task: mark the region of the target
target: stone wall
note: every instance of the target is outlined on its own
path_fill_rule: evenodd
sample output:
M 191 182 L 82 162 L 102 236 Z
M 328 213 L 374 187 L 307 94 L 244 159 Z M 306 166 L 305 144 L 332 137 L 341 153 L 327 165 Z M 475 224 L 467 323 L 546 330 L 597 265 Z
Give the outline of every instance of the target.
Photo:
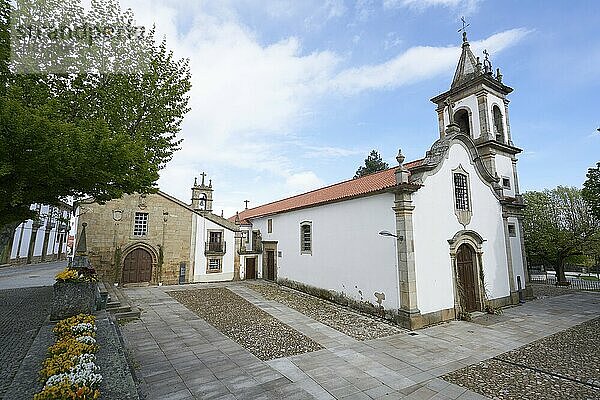
M 188 273 L 192 270 L 190 254 L 192 211 L 173 201 L 159 194 L 150 194 L 143 197 L 138 194 L 124 196 L 120 199 L 112 200 L 103 205 L 95 203 L 81 205 L 77 232 L 81 232 L 83 222 L 87 224 L 86 230 L 88 253 L 92 265 L 103 279 L 113 282 L 121 282 L 123 263 L 126 256 L 132 249 L 142 246 L 151 253 L 153 260 L 152 283 L 176 284 L 179 280 L 179 271 L 180 263 L 186 263 L 187 281 L 192 281 Z M 143 237 L 133 236 L 134 218 L 136 212 L 148 213 L 148 234 Z M 160 250 L 162 246 L 162 267 L 160 263 Z

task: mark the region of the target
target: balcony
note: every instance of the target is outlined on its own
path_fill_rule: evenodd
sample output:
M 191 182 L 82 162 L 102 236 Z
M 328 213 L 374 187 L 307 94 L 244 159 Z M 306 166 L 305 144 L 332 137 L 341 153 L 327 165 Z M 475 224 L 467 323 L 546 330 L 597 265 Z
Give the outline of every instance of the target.
M 256 241 L 254 242 L 253 242 L 251 247 L 247 245 L 249 244 L 243 243 L 240 245 L 239 254 L 258 254 L 262 253 L 262 242 L 260 241 Z
M 218 242 L 206 242 L 205 245 L 205 255 L 222 255 L 226 253 L 226 243 L 225 241 L 222 241 Z

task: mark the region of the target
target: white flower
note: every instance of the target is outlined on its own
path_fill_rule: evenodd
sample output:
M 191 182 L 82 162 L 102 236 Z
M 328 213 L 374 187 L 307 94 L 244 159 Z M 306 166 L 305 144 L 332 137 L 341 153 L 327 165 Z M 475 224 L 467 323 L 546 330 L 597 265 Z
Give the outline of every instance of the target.
M 91 332 L 94 332 L 98 329 L 93 324 L 89 323 L 79 323 L 79 324 L 72 326 L 71 329 L 74 334 L 79 335 Z
M 76 338 L 77 341 L 88 345 L 92 345 L 96 344 L 96 340 L 93 337 L 85 335 L 84 336 L 80 336 Z

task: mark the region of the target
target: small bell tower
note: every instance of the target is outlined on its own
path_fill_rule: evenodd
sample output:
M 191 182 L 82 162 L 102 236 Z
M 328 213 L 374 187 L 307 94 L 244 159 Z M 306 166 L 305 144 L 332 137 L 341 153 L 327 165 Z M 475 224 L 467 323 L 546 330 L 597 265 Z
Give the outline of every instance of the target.
M 200 185 L 199 185 L 196 177 L 194 180 L 194 184 L 192 188 L 192 208 L 197 211 L 201 211 L 212 212 L 213 195 L 212 180 L 209 180 L 208 187 L 205 183 L 206 172 L 201 174 L 202 179 Z
M 483 50 L 484 62 L 473 54 L 467 37 L 466 26 L 468 26 L 463 19 L 462 40 L 461 53 L 451 85 L 449 90 L 431 99 L 437 106 L 439 132 L 440 138 L 460 134 L 468 136 L 473 140 L 484 163 L 492 176 L 497 177 L 505 190 L 505 195 L 513 196 L 518 194 L 518 183 L 516 171 L 516 155 L 522 151 L 515 147 L 512 140 L 508 115 L 508 95 L 514 90 L 503 83 L 503 77 L 499 68 L 494 71 L 488 50 Z

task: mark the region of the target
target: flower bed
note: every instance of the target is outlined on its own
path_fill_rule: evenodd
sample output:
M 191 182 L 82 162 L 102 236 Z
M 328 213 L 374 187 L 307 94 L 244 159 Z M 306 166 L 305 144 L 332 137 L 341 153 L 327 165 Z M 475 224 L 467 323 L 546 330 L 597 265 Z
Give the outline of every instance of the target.
M 98 280 L 97 274 L 93 268 L 75 268 L 67 267 L 62 271 L 58 273 L 55 277 L 57 282 L 97 282 Z
M 81 314 L 76 316 L 61 320 L 56 325 L 53 330 L 57 338 L 55 343 L 49 348 L 47 357 L 40 372 L 40 378 L 45 384 L 43 390 L 34 396 L 35 400 L 83 399 L 81 400 L 98 399 L 100 395 L 99 386 L 102 380 L 96 361 L 95 353 L 99 350 L 95 340 L 96 333 L 95 316 Z

